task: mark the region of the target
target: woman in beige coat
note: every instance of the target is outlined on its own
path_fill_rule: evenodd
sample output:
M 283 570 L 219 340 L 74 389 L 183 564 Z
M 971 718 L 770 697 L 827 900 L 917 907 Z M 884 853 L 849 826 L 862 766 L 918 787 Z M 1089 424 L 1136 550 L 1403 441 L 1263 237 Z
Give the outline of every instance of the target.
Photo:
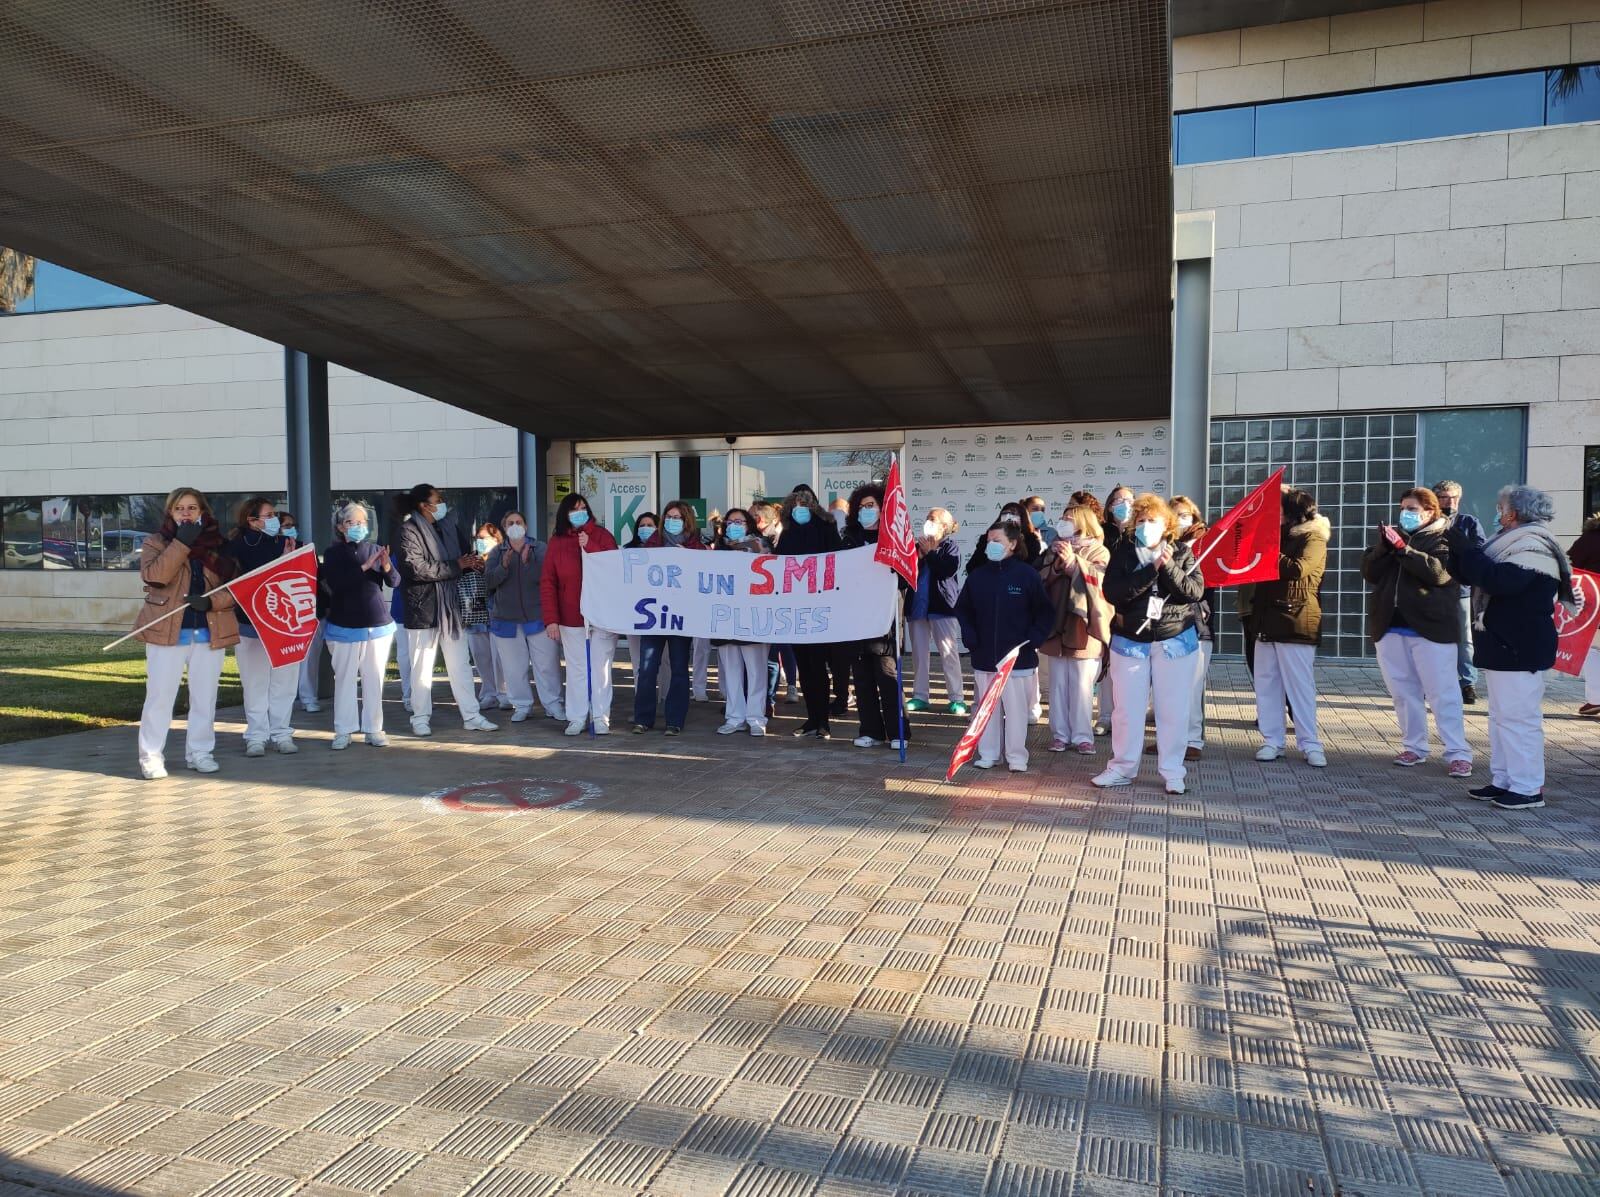
M 239 635 L 232 595 L 226 589 L 207 595 L 234 575 L 234 561 L 223 553 L 222 533 L 210 506 L 200 491 L 181 487 L 168 495 L 161 529 L 147 537 L 142 546 L 140 570 L 146 596 L 133 627 L 140 628 L 168 612 L 182 610 L 138 633 L 146 645 L 147 691 L 141 719 L 138 747 L 141 775 L 148 780 L 165 777 L 164 752 L 178 691 L 187 671 L 189 696 L 185 741 L 186 767 L 202 773 L 216 773 L 214 720 L 218 687 L 227 648 L 238 643 Z
M 1056 610 L 1056 624 L 1049 639 L 1038 649 L 1041 654 L 1054 658 L 1049 673 L 1049 720 L 1053 736 L 1051 752 L 1063 752 L 1070 746 L 1083 755 L 1093 754 L 1093 691 L 1110 635 L 1111 609 L 1103 597 L 1101 585 L 1109 554 L 1104 544 L 1102 524 L 1088 505 L 1069 505 L 1039 563 L 1040 577 Z

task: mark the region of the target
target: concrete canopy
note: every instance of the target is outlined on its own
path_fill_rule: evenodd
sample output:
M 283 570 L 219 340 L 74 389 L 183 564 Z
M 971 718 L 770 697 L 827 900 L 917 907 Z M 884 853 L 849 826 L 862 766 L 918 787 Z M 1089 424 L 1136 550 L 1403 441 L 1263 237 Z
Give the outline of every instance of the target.
M 0 7 L 0 242 L 519 427 L 555 436 L 716 434 L 1156 415 L 1167 411 L 1170 380 L 1170 93 L 1166 0 L 547 0 L 14 0 Z

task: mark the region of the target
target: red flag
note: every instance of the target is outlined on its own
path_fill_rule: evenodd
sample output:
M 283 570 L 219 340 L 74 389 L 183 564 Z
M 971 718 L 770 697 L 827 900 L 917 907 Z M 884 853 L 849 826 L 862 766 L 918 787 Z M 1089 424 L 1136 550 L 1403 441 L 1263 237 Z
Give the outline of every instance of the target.
M 316 629 L 317 563 L 314 546 L 309 545 L 225 584 L 240 608 L 248 617 L 273 665 L 280 666 L 303 661 Z
M 1274 580 L 1278 577 L 1282 469 L 1280 468 L 1207 530 L 1194 552 L 1207 585 L 1217 587 Z
M 1023 646 L 1019 643 L 999 662 L 994 679 L 976 707 L 967 729 L 960 738 L 952 753 L 946 779 L 950 781 L 961 766 L 971 760 L 976 751 L 978 741 L 1000 699 L 1001 694 Z
M 891 464 L 886 480 L 884 502 L 874 560 L 889 566 L 902 576 L 913 589 L 917 587 L 919 559 L 901 480 L 898 459 Z
M 1554 608 L 1554 621 L 1558 636 L 1558 648 L 1554 667 L 1556 671 L 1575 676 L 1581 675 L 1586 657 L 1600 629 L 1600 574 L 1574 569 L 1572 585 L 1579 604 L 1577 611 L 1569 614 L 1558 598 Z

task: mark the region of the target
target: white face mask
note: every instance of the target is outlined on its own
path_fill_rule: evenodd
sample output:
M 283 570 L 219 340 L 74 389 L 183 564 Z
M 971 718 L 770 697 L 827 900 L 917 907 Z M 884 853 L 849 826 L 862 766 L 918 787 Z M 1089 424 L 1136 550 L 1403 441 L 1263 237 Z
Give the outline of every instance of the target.
M 922 527 L 923 536 L 927 538 L 936 538 L 940 535 L 941 527 L 938 523 L 932 520 L 927 520 Z
M 1177 516 L 1177 526 L 1181 529 L 1186 529 L 1193 525 L 1193 517 L 1186 514 L 1181 514 Z
M 1055 525 L 1057 535 L 1062 539 L 1075 542 L 1078 538 L 1076 525 L 1070 520 L 1063 519 Z
M 508 525 L 506 528 L 506 533 L 509 539 L 513 542 L 519 542 L 525 538 L 526 534 L 526 528 L 521 525 Z

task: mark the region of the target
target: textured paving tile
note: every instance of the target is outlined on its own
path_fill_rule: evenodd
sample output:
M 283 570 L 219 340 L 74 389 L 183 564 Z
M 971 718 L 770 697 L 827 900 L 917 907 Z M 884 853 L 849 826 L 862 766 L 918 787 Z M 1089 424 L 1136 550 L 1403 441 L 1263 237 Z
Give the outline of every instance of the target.
M 128 728 L 0 748 L 0 1192 L 132 1194 L 576 1194 L 1227 1197 L 1319 1196 L 1560 1197 L 1600 1192 L 1600 727 L 1569 718 L 1577 688 L 1557 680 L 1549 704 L 1549 808 L 1512 816 L 1466 800 L 1438 767 L 1392 770 L 1393 719 L 1370 670 L 1322 670 L 1329 769 L 1256 762 L 1243 669 L 1219 662 L 1211 695 L 1210 746 L 1181 799 L 1151 783 L 1102 794 L 1086 784 L 1101 762 L 1041 751 L 1027 775 L 964 773 L 959 786 L 940 783 L 954 725 L 925 719 L 906 767 L 887 752 L 793 742 L 789 707 L 766 741 L 712 735 L 719 712 L 697 704 L 686 736 L 566 740 L 546 721 L 468 738 L 443 713 L 434 739 L 328 753 L 326 716 L 311 717 L 299 756 L 244 760 L 235 725 L 222 729 L 222 774 L 137 782 Z M 1486 758 L 1482 708 L 1468 732 Z M 473 782 L 460 804 L 436 796 Z

